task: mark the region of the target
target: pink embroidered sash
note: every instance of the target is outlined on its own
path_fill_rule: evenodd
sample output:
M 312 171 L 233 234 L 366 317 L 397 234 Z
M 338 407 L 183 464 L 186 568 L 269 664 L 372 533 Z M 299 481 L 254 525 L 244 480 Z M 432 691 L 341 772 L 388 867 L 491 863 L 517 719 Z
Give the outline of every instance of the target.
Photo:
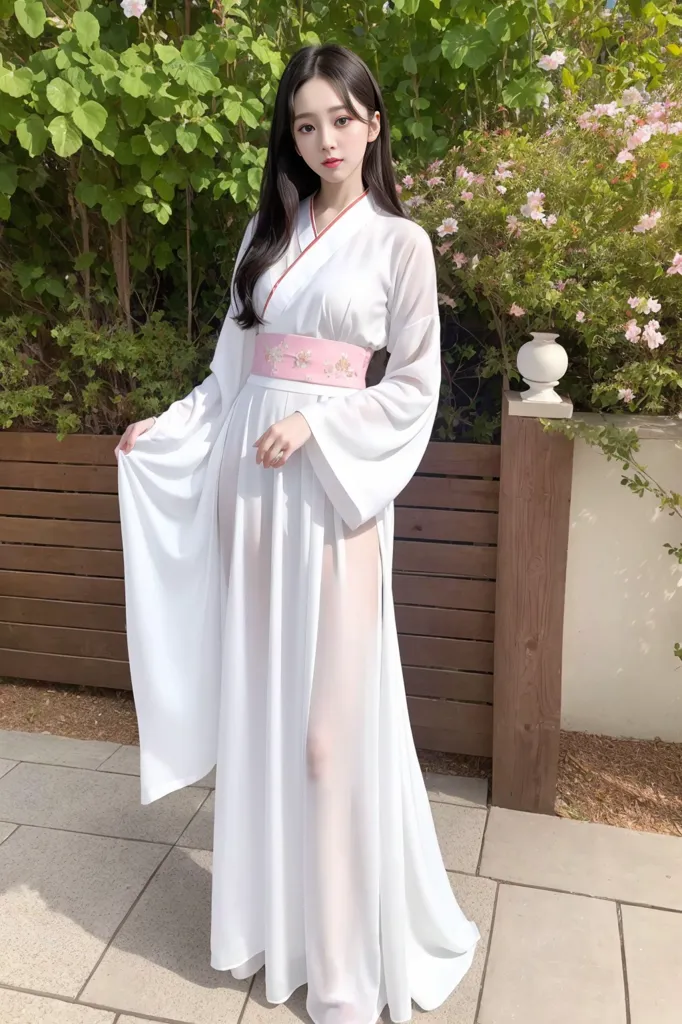
M 372 351 L 353 344 L 292 334 L 270 333 L 256 334 L 254 355 L 251 371 L 254 375 L 315 384 L 329 384 L 348 388 L 361 389 L 365 387 L 366 371 L 372 355 Z

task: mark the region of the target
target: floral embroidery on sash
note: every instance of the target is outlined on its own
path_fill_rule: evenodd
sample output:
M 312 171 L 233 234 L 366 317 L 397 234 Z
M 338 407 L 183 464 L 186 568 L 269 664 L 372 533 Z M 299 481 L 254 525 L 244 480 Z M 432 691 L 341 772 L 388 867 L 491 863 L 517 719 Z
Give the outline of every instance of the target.
M 285 341 L 279 345 L 265 348 L 265 358 L 272 368 L 273 375 L 277 374 L 278 366 L 286 356 L 287 343 Z
M 306 368 L 310 366 L 312 362 L 312 350 L 300 350 L 294 357 L 294 366 L 297 368 Z
M 356 371 L 352 368 L 352 364 L 346 355 L 341 355 L 336 363 L 325 363 L 324 370 L 325 374 L 329 377 L 342 377 L 351 378 L 357 376 Z

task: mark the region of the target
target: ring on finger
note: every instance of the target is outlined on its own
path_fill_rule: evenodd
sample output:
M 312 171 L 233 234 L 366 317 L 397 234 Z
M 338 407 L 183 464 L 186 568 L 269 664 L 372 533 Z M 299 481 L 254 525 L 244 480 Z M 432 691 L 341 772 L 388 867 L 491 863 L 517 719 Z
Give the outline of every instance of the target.
M 280 460 L 282 457 L 283 453 L 284 452 L 280 451 L 272 457 L 272 462 L 276 462 Z

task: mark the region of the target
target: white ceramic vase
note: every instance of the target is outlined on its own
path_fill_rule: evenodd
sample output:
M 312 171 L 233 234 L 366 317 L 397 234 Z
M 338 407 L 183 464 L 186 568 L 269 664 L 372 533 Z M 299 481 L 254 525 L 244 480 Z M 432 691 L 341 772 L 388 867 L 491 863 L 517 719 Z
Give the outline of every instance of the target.
M 528 386 L 528 390 L 521 392 L 523 402 L 552 403 L 561 403 L 562 399 L 554 390 L 568 369 L 568 356 L 563 346 L 557 343 L 558 334 L 543 332 L 531 332 L 532 340 L 524 344 L 520 349 L 517 356 L 517 367 L 524 381 Z

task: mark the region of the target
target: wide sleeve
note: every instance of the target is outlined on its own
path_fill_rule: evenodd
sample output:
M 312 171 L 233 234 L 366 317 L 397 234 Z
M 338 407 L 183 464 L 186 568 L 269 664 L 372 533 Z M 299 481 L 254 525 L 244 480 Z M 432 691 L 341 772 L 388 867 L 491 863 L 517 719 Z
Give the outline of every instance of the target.
M 236 304 L 232 283 L 230 307 L 222 326 L 208 377 L 186 397 L 174 403 L 136 443 L 133 451 L 118 459 L 118 487 L 124 559 L 128 653 L 140 735 L 142 803 L 147 803 L 204 777 L 216 763 L 221 647 L 221 576 L 217 524 L 217 495 L 223 444 L 234 401 L 250 368 L 255 329 L 243 330 L 233 321 Z M 237 264 L 249 243 L 252 221 L 240 246 Z
M 399 254 L 392 293 L 389 297 L 388 360 L 385 375 L 381 382 L 364 390 L 330 398 L 305 409 L 304 414 L 312 433 L 305 449 L 316 473 L 333 505 L 350 528 L 355 529 L 384 510 L 405 487 L 419 466 L 429 442 L 438 405 L 441 377 L 440 332 L 435 264 L 432 246 L 427 234 L 420 227 L 411 235 Z

